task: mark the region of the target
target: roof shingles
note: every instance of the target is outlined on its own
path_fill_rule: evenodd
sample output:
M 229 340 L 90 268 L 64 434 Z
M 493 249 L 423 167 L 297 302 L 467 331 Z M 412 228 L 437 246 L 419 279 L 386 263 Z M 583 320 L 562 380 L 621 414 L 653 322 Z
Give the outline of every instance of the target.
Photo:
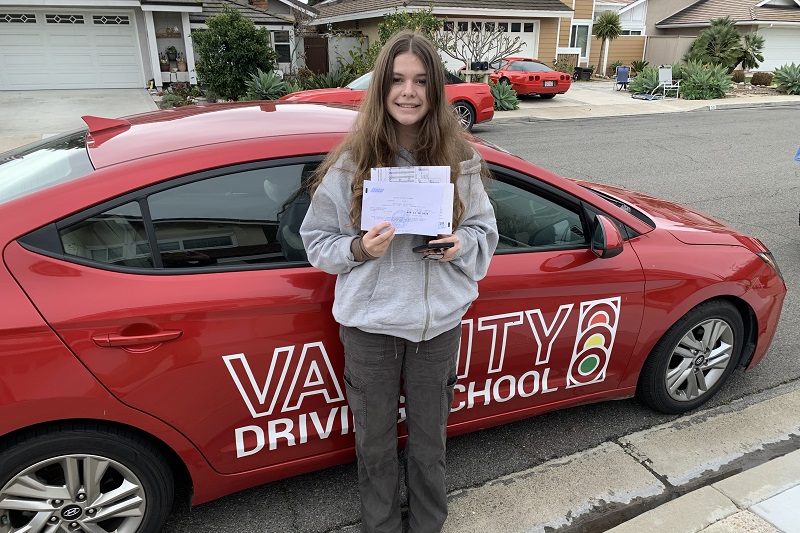
M 694 25 L 709 24 L 712 19 L 729 16 L 736 22 L 800 22 L 800 5 L 790 6 L 767 5 L 756 7 L 763 0 L 699 0 L 699 1 L 657 23 L 657 27 L 673 25 Z
M 331 0 L 320 3 L 315 6 L 320 18 L 326 18 L 392 9 L 396 8 L 407 7 L 424 9 L 432 6 L 436 8 L 469 8 L 538 11 L 552 11 L 556 12 L 571 11 L 566 5 L 559 0 L 404 0 Z

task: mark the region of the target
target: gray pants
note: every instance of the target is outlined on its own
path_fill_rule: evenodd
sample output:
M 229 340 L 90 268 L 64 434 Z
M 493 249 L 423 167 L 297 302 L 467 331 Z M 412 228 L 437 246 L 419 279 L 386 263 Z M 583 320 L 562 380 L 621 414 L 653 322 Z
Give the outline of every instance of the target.
M 447 516 L 445 472 L 446 425 L 453 399 L 453 390 L 456 380 L 456 362 L 461 330 L 461 325 L 430 340 L 416 343 L 397 337 L 367 333 L 355 328 L 340 327 L 340 335 L 345 351 L 345 380 L 348 401 L 355 420 L 355 435 L 363 529 L 369 533 L 402 532 L 399 495 L 399 475 L 397 455 L 397 425 L 401 378 L 405 397 L 406 423 L 408 434 L 404 456 L 405 476 L 408 498 L 410 530 L 415 533 L 440 531 Z

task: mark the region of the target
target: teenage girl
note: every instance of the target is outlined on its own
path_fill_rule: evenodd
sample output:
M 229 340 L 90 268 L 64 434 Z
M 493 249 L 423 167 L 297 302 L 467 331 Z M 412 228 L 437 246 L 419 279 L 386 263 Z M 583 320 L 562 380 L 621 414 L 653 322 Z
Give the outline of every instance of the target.
M 397 424 L 401 387 L 404 396 L 408 437 L 403 458 L 408 498 L 408 522 L 411 532 L 440 532 L 447 515 L 445 480 L 446 424 L 453 398 L 462 318 L 478 295 L 477 282 L 485 276 L 498 239 L 494 212 L 482 184 L 487 172 L 485 163 L 468 142 L 444 94 L 444 68 L 432 43 L 420 34 L 404 30 L 393 37 L 380 52 L 369 88 L 352 132 L 322 165 L 312 186 L 312 202 L 300 231 L 311 265 L 337 276 L 333 314 L 339 325 L 345 356 L 344 378 L 348 402 L 356 422 L 355 434 L 363 528 L 369 532 L 402 532 L 397 451 Z M 359 231 L 364 179 L 370 179 L 370 168 L 417 165 L 449 166 L 454 187 L 453 233 L 432 237 L 396 233 L 390 222 L 382 222 L 365 232 Z M 430 242 L 452 242 L 453 247 L 426 253 L 413 253 L 412 248 Z

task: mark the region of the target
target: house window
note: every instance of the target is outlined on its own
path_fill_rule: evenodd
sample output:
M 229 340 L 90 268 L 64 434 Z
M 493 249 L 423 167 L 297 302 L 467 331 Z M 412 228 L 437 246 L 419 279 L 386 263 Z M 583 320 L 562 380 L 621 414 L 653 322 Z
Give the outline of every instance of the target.
M 291 63 L 290 31 L 274 31 L 272 34 L 273 39 L 272 39 L 274 48 L 277 54 L 277 63 Z
M 93 24 L 98 25 L 130 25 L 129 16 L 117 16 L 97 15 L 93 15 Z
M 83 15 L 72 15 L 46 14 L 46 23 L 51 24 L 84 24 L 84 19 Z
M 35 14 L 6 14 L 0 13 L 0 23 L 36 23 L 36 19 Z
M 521 23 L 517 23 L 511 23 L 511 32 L 521 32 Z
M 576 24 L 571 27 L 570 47 L 581 48 L 581 57 L 587 57 L 587 50 L 589 30 L 589 25 L 581 24 Z
M 621 35 L 634 36 L 642 35 L 642 32 L 639 30 L 623 30 L 621 34 Z
M 524 23 L 523 27 L 523 31 L 526 33 L 532 33 L 534 30 L 534 24 L 532 23 Z
M 476 32 L 480 32 L 481 30 L 482 23 L 480 22 L 472 22 L 472 31 Z
M 493 22 L 485 22 L 484 25 L 485 31 L 488 32 L 494 32 L 495 30 L 495 23 Z
M 501 22 L 499 23 L 498 24 L 498 28 L 499 30 L 504 32 L 508 32 L 509 28 L 509 24 L 506 22 Z
M 454 22 L 452 21 L 445 21 L 443 24 L 443 31 L 447 31 L 450 32 L 454 31 Z

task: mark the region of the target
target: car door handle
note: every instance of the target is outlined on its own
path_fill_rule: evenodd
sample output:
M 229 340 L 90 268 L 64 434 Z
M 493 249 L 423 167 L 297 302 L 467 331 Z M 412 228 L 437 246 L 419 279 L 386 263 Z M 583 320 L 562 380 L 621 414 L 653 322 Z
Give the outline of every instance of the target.
M 156 333 L 141 335 L 128 335 L 106 334 L 93 336 L 92 339 L 99 347 L 119 347 L 141 345 L 152 344 L 156 344 L 180 338 L 182 335 L 182 330 L 174 330 L 170 331 L 164 331 Z

